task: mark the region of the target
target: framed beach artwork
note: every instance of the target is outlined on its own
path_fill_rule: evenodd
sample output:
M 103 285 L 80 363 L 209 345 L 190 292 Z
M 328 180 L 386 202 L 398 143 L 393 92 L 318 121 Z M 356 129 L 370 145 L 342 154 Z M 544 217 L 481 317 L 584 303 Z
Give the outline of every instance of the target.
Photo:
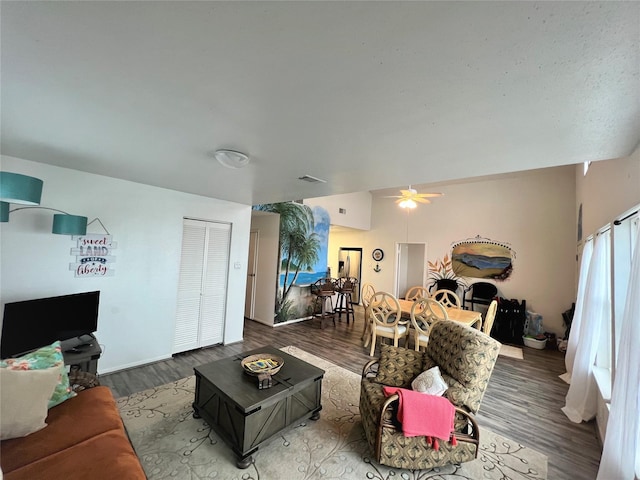
M 452 245 L 452 267 L 453 271 L 457 276 L 474 278 L 491 279 L 499 281 L 503 281 L 510 277 L 513 270 L 513 260 L 515 257 L 515 253 L 509 244 L 478 236 L 476 237 L 457 242 Z

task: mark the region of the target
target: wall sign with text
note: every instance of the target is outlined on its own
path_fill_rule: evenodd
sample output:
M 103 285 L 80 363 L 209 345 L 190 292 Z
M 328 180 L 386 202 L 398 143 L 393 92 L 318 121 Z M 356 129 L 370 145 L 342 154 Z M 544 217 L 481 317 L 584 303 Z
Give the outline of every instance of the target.
M 77 246 L 71 249 L 71 255 L 76 257 L 76 262 L 69 265 L 69 269 L 75 271 L 75 277 L 103 277 L 114 276 L 115 272 L 114 268 L 115 258 L 113 251 L 117 246 L 117 242 L 112 242 L 112 235 L 92 234 L 85 234 L 87 235 L 73 237 L 77 240 Z

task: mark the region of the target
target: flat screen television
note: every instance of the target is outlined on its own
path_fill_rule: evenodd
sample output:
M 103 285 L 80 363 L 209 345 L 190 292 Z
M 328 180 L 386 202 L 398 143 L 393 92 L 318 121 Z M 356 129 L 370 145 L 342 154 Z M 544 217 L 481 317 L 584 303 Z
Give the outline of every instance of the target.
M 21 354 L 50 344 L 57 340 L 79 339 L 83 336 L 91 334 L 97 330 L 98 311 L 100 291 L 93 291 L 68 295 L 14 302 L 5 304 L 0 341 L 0 358 L 6 358 L 13 357 Z

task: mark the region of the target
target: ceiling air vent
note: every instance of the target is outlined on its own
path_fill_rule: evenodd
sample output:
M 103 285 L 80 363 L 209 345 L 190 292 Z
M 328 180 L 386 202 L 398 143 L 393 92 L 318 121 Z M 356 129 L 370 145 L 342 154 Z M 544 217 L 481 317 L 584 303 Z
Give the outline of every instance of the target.
M 297 179 L 302 180 L 311 183 L 326 183 L 326 180 L 321 179 L 310 175 L 305 175 Z

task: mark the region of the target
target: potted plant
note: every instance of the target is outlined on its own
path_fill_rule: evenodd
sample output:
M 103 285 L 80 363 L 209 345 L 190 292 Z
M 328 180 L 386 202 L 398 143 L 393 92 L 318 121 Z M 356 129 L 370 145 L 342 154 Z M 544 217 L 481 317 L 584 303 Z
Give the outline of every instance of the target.
M 446 253 L 442 260 L 437 260 L 434 262 L 428 261 L 429 272 L 428 276 L 430 280 L 429 290 L 447 289 L 456 292 L 459 287 L 466 288 L 467 284 L 462 277 L 458 277 L 454 272 L 452 266 L 452 261 Z

